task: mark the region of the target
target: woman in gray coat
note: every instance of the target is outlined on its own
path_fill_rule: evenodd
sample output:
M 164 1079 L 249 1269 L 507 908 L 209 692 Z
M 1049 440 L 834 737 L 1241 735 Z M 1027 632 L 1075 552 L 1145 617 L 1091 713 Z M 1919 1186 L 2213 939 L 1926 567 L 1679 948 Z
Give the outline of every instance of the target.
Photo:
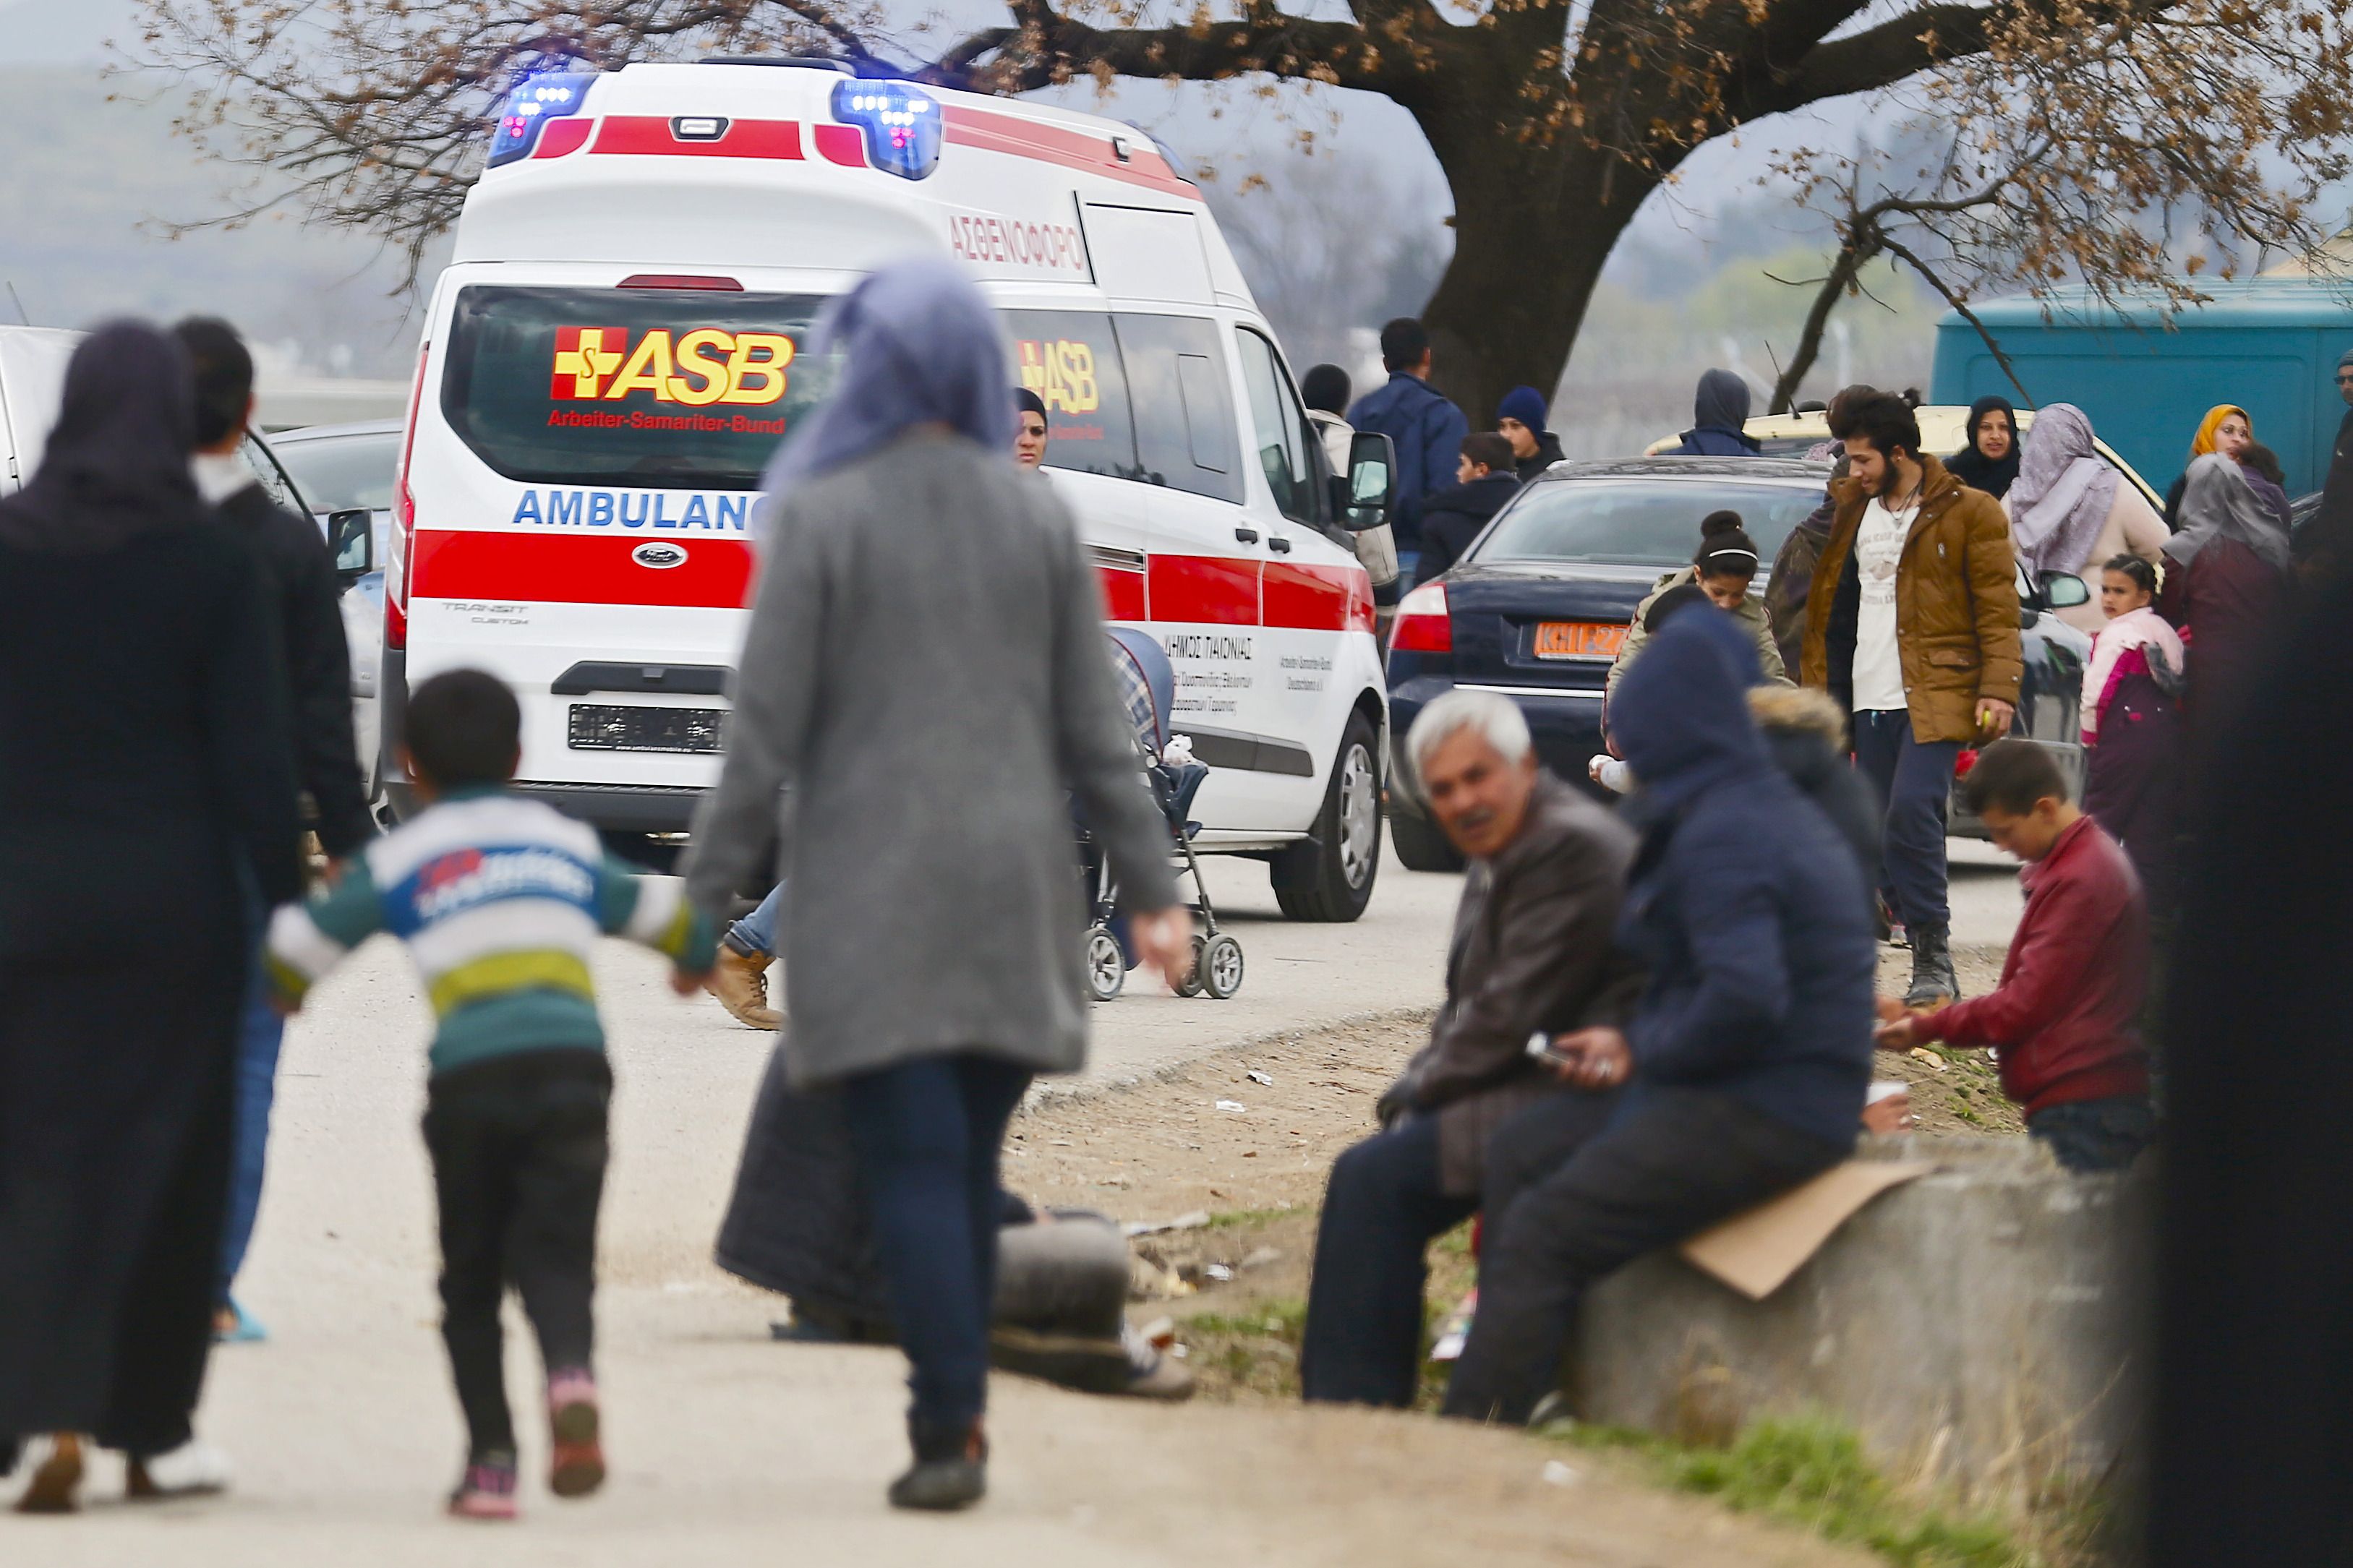
M 1066 792 L 1075 794 L 1120 879 L 1140 956 L 1166 973 L 1189 962 L 1190 923 L 1168 870 L 1168 830 L 1145 789 L 1106 657 L 1098 584 L 1070 515 L 1011 461 L 1007 364 L 994 315 L 970 283 L 943 259 L 885 268 L 843 299 L 822 336 L 844 359 L 837 394 L 786 445 L 769 471 L 765 561 L 742 658 L 723 773 L 696 823 L 689 893 L 707 909 L 770 880 L 766 849 L 782 844 L 790 1069 L 795 1085 L 839 1084 L 911 1372 L 913 1466 L 890 1490 L 898 1507 L 961 1508 L 984 1491 L 986 1354 L 1005 1126 L 1034 1073 L 1076 1071 L 1084 1058 L 1083 911 Z

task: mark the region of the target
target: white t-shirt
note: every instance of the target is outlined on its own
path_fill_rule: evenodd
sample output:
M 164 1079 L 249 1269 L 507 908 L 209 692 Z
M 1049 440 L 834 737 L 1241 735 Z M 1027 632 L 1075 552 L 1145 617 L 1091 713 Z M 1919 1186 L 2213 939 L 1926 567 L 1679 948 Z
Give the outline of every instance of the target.
M 1896 634 L 1896 574 L 1903 545 L 1919 509 L 1917 501 L 1901 512 L 1891 512 L 1876 496 L 1868 502 L 1856 536 L 1854 550 L 1860 584 L 1859 612 L 1852 668 L 1853 707 L 1858 711 L 1899 710 L 1906 706 Z

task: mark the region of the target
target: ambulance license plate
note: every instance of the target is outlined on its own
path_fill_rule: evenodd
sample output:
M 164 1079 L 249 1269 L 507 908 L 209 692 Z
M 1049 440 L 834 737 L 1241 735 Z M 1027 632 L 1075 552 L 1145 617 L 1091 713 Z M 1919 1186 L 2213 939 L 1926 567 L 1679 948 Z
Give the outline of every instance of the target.
M 1584 622 L 1541 622 L 1535 626 L 1532 649 L 1535 658 L 1550 660 L 1581 659 L 1615 659 L 1628 630 L 1623 625 Z
M 569 744 L 572 749 L 671 752 L 717 752 L 723 750 L 725 710 L 636 706 L 575 704 L 569 710 Z

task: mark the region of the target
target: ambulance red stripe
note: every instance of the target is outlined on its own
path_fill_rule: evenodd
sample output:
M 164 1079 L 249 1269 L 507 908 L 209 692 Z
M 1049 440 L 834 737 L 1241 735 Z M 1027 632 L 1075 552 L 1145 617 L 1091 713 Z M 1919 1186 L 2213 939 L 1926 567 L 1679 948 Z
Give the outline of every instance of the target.
M 596 139 L 589 150 L 591 154 L 649 155 L 797 160 L 804 159 L 800 122 L 794 121 L 732 120 L 723 136 L 712 141 L 684 141 L 673 135 L 670 119 L 658 116 L 608 116 L 599 121 Z
M 677 532 L 636 531 L 583 535 L 480 531 L 419 531 L 413 544 L 410 597 L 514 603 L 633 604 L 673 607 L 741 609 L 746 603 L 752 566 L 751 549 L 741 540 Z M 638 563 L 631 552 L 648 543 L 670 543 L 686 552 L 682 564 L 659 571 Z
M 984 110 L 951 105 L 944 109 L 944 132 L 945 142 L 1053 163 L 1193 200 L 1202 199 L 1197 186 L 1177 178 L 1148 138 L 1139 132 L 1131 142 L 1131 160 L 1121 163 L 1102 138 Z
M 1374 627 L 1374 611 L 1368 575 L 1360 566 L 1304 564 L 1271 561 L 1265 564 L 1262 576 L 1263 624 L 1269 627 L 1372 631 Z
M 1259 563 L 1253 559 L 1155 554 L 1148 564 L 1149 610 L 1153 621 L 1197 624 L 1251 626 L 1259 624 Z
M 741 539 L 690 531 L 638 530 L 592 533 L 419 530 L 411 543 L 409 598 L 502 603 L 553 603 L 734 609 L 747 605 L 753 572 L 752 551 Z M 1368 580 L 1360 567 L 1264 563 L 1249 558 L 1154 554 L 1146 571 L 1102 568 L 1106 616 L 1109 619 L 1332 631 L 1371 630 L 1374 619 Z M 648 543 L 672 545 L 685 552 L 681 564 L 658 569 L 638 563 L 632 552 Z
M 817 122 L 810 127 L 818 153 L 828 162 L 847 166 L 862 168 L 868 166 L 863 132 L 854 126 Z
M 1103 589 L 1106 619 L 1119 621 L 1144 621 L 1148 619 L 1147 609 L 1146 577 L 1145 572 L 1103 567 L 1098 570 Z

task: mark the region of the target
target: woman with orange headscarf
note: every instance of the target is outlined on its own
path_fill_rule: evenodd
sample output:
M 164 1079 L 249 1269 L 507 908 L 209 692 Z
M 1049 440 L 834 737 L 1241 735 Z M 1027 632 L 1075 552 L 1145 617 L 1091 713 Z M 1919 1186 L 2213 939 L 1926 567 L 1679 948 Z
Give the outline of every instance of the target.
M 2232 405 L 2219 405 L 2210 408 L 2200 421 L 2189 450 L 2188 461 L 2194 463 L 2200 457 L 2219 453 L 2242 464 L 2242 455 L 2254 444 L 2251 417 L 2243 408 Z M 2179 512 L 2187 478 L 2186 465 L 2184 474 L 2178 476 L 2167 493 L 2164 516 L 2168 531 L 2179 531 Z

